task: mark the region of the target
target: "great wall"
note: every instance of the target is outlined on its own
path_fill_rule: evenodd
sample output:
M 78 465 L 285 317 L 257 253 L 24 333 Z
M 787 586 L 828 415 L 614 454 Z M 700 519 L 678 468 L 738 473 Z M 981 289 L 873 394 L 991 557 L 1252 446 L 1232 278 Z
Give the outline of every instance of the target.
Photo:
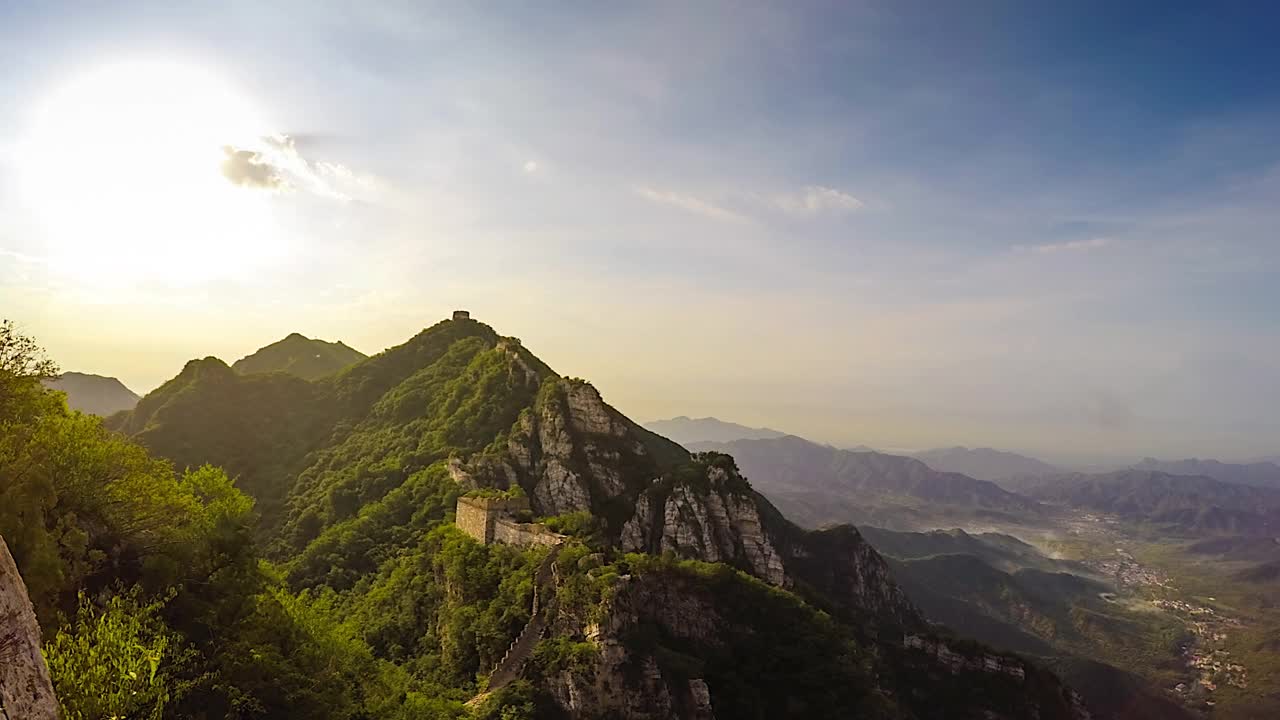
M 530 618 L 490 675 L 487 690 L 473 698 L 467 705 L 476 706 L 489 696 L 519 678 L 534 648 L 545 632 L 555 599 L 556 579 L 556 562 L 567 536 L 555 533 L 540 523 L 522 522 L 518 519 L 529 513 L 530 506 L 527 498 L 506 496 L 500 497 L 464 496 L 458 499 L 455 521 L 458 528 L 483 544 L 501 543 L 522 546 L 551 546 L 550 551 L 540 564 L 534 580 Z

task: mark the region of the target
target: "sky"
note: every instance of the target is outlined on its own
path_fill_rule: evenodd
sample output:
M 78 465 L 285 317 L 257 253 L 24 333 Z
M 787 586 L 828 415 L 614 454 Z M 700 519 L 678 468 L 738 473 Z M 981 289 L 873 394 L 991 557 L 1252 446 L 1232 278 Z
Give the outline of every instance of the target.
M 1280 50 L 1280 11 L 1253 3 L 684 3 L 354 3 L 225 1 L 216 3 L 0 3 L 0 314 L 35 336 L 64 369 L 113 375 L 141 393 L 177 374 L 186 360 L 213 354 L 230 362 L 294 331 L 377 353 L 461 308 L 525 344 L 560 373 L 590 379 L 613 405 L 637 420 L 704 414 L 783 429 L 834 444 L 903 448 L 980 444 L 1054 457 L 1248 457 L 1280 453 Z

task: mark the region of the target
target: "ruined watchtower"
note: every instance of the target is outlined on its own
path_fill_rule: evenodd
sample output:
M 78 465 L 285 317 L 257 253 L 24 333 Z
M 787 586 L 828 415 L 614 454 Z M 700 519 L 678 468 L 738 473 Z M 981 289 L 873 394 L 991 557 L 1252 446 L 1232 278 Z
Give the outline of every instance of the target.
M 557 545 L 566 538 L 552 531 L 540 523 L 521 522 L 517 516 L 529 514 L 530 504 L 527 497 L 499 497 L 463 496 L 457 500 L 455 523 L 459 529 L 485 545 L 497 542 L 523 546 L 534 545 Z
M 456 321 L 459 320 L 470 320 L 470 315 L 469 311 L 465 310 L 455 310 L 452 314 L 452 319 Z

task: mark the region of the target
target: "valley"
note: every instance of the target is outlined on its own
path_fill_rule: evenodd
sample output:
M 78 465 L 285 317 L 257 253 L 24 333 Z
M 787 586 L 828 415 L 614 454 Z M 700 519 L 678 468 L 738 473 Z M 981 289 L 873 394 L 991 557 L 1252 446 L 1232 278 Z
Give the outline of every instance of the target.
M 982 614 L 1016 627 L 1046 642 L 1039 647 L 1005 630 L 988 628 L 960 615 L 950 615 L 958 630 L 964 627 L 995 645 L 1014 646 L 1044 658 L 1098 705 L 1119 704 L 1141 696 L 1133 688 L 1120 686 L 1118 697 L 1115 678 L 1099 678 L 1097 666 L 1082 668 L 1078 658 L 1098 659 L 1111 667 L 1104 674 L 1134 673 L 1144 681 L 1148 709 L 1127 708 L 1128 716 L 1163 717 L 1172 711 L 1161 701 L 1172 701 L 1191 715 L 1208 718 L 1252 718 L 1266 716 L 1280 708 L 1280 700 L 1272 690 L 1280 682 L 1273 638 L 1280 637 L 1280 582 L 1243 587 L 1235 575 L 1250 562 L 1220 560 L 1192 552 L 1196 539 L 1169 535 L 1158 527 L 1128 523 L 1115 516 L 1058 508 L 1036 524 L 980 522 L 969 525 L 966 532 L 987 543 L 994 532 L 1026 542 L 1037 554 L 1022 558 L 1015 566 L 1048 568 L 1092 584 L 1072 596 L 1030 593 L 1025 607 L 1001 607 L 988 592 L 955 592 L 954 601 L 985 607 Z M 930 584 L 932 591 L 948 587 L 950 580 L 934 574 Z M 896 557 L 894 548 L 877 543 L 876 533 L 867 536 L 885 554 Z M 998 566 L 1001 562 L 987 558 L 989 565 Z

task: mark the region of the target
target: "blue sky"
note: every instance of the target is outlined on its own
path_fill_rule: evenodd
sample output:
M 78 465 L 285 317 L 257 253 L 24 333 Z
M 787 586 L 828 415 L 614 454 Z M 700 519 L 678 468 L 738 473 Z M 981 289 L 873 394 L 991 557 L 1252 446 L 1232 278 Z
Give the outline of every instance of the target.
M 0 134 L 0 309 L 40 337 L 65 367 L 116 375 L 141 391 L 156 386 L 196 354 L 236 358 L 291 331 L 347 342 L 370 353 L 397 342 L 459 305 L 526 343 L 563 373 L 591 378 L 614 404 L 637 418 L 710 414 L 787 429 L 829 442 L 909 448 L 948 444 L 995 445 L 1059 456 L 1274 455 L 1280 431 L 1280 244 L 1279 15 L 1256 4 L 926 3 L 363 4 L 226 2 L 206 5 L 29 3 L 0 7 Z M 171 166 L 150 158 L 124 173 L 129 202 L 157 186 L 156 211 L 91 213 L 94 183 L 112 184 L 97 149 L 123 130 L 95 125 L 94 93 L 58 89 L 122 60 L 157 99 L 156 133 L 198 111 L 223 123 L 212 87 L 250 114 L 275 145 L 228 137 L 281 169 L 279 188 L 240 187 L 253 221 L 231 222 L 241 200 L 207 208 L 166 177 Z M 57 177 L 79 174 L 74 154 L 32 129 L 44 106 L 72 115 L 87 179 L 63 193 Z M 146 71 L 164 63 L 184 68 L 174 75 Z M 146 153 L 146 135 L 128 140 Z

